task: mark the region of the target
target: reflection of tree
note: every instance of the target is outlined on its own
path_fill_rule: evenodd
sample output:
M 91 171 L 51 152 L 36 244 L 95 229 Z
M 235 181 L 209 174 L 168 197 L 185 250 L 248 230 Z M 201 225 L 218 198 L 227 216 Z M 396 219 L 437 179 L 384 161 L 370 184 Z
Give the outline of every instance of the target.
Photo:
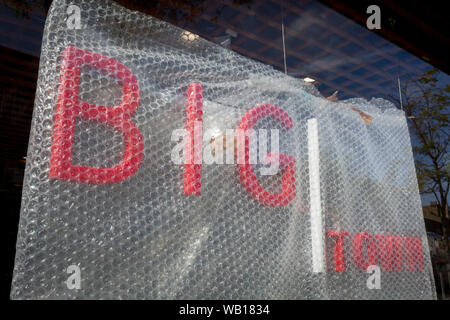
M 450 84 L 442 86 L 438 80 L 440 73 L 436 68 L 425 73 L 420 77 L 407 82 L 403 89 L 403 94 L 407 103 L 403 106 L 410 122 L 410 129 L 414 139 L 412 139 L 416 161 L 416 168 L 419 185 L 422 194 L 433 194 L 438 204 L 437 207 L 439 216 L 442 220 L 444 237 L 446 239 L 447 249 L 449 249 L 448 238 L 450 235 L 450 223 L 446 211 L 448 207 L 449 181 L 449 159 L 448 148 L 450 140 L 449 116 L 450 104 Z

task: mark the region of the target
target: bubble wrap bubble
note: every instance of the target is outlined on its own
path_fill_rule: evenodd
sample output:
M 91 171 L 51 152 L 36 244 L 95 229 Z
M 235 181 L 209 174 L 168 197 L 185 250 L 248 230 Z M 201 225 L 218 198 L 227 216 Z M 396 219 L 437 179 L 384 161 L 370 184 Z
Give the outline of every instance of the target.
M 72 1 L 53 1 L 46 21 L 33 119 L 28 150 L 11 298 L 16 299 L 409 299 L 435 299 L 434 286 L 407 124 L 403 113 L 386 101 L 355 99 L 336 103 L 325 100 L 304 83 L 155 18 L 128 10 L 110 1 Z M 220 137 L 228 129 L 237 129 L 243 120 L 255 120 L 254 129 L 279 129 L 279 153 L 289 156 L 280 159 L 280 168 L 276 175 L 261 175 L 259 169 L 267 165 L 260 162 L 252 166 L 260 189 L 252 180 L 245 186 L 248 173 L 238 164 L 201 164 L 200 180 L 185 180 L 185 164 L 173 162 L 171 154 L 179 141 L 172 140 L 174 130 L 187 128 L 188 115 L 201 107 L 202 134 L 211 129 Z M 67 18 L 70 4 L 79 7 L 80 25 L 75 28 Z M 71 265 L 79 268 L 79 287 L 68 286 Z M 379 267 L 379 286 L 369 278 L 377 274 L 366 272 L 370 264 Z M 296 159 L 287 180 L 282 177 L 287 170 L 283 159 Z M 197 190 L 201 182 L 200 194 L 186 194 L 185 183 Z M 201 85 L 201 94 L 194 90 L 188 97 L 192 84 Z M 227 139 L 223 151 L 233 149 L 234 142 Z M 212 142 L 203 134 L 203 149 Z M 280 193 L 283 185 L 291 182 L 286 194 Z M 188 107 L 191 97 L 195 104 Z

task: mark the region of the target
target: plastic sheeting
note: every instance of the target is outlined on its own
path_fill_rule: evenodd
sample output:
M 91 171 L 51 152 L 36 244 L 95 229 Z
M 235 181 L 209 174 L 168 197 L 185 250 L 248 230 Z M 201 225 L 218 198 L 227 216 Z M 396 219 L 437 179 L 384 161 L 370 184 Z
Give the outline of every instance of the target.
M 53 1 L 45 27 L 36 97 L 27 157 L 16 258 L 11 296 L 15 299 L 405 299 L 435 299 L 434 287 L 409 134 L 404 114 L 384 99 L 355 99 L 337 102 L 327 101 L 311 86 L 155 18 L 130 11 L 110 1 Z

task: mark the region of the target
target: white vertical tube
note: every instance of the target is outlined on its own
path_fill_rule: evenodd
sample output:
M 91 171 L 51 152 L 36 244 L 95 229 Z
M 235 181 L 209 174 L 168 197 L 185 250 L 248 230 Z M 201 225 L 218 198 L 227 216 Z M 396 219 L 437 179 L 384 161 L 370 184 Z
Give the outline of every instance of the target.
M 324 272 L 324 245 L 323 240 L 324 236 L 323 232 L 322 215 L 321 205 L 320 182 L 319 153 L 318 128 L 318 123 L 316 117 L 308 120 L 308 154 L 309 170 L 310 192 L 311 232 L 312 254 L 312 264 L 313 272 L 316 273 Z

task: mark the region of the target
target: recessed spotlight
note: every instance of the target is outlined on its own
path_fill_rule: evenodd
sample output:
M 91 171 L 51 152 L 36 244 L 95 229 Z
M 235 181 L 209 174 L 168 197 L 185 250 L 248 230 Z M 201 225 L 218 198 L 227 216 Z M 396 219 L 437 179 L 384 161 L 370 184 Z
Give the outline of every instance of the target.
M 187 41 L 193 41 L 200 37 L 199 36 L 195 34 L 188 31 L 184 31 L 182 34 L 182 38 Z

